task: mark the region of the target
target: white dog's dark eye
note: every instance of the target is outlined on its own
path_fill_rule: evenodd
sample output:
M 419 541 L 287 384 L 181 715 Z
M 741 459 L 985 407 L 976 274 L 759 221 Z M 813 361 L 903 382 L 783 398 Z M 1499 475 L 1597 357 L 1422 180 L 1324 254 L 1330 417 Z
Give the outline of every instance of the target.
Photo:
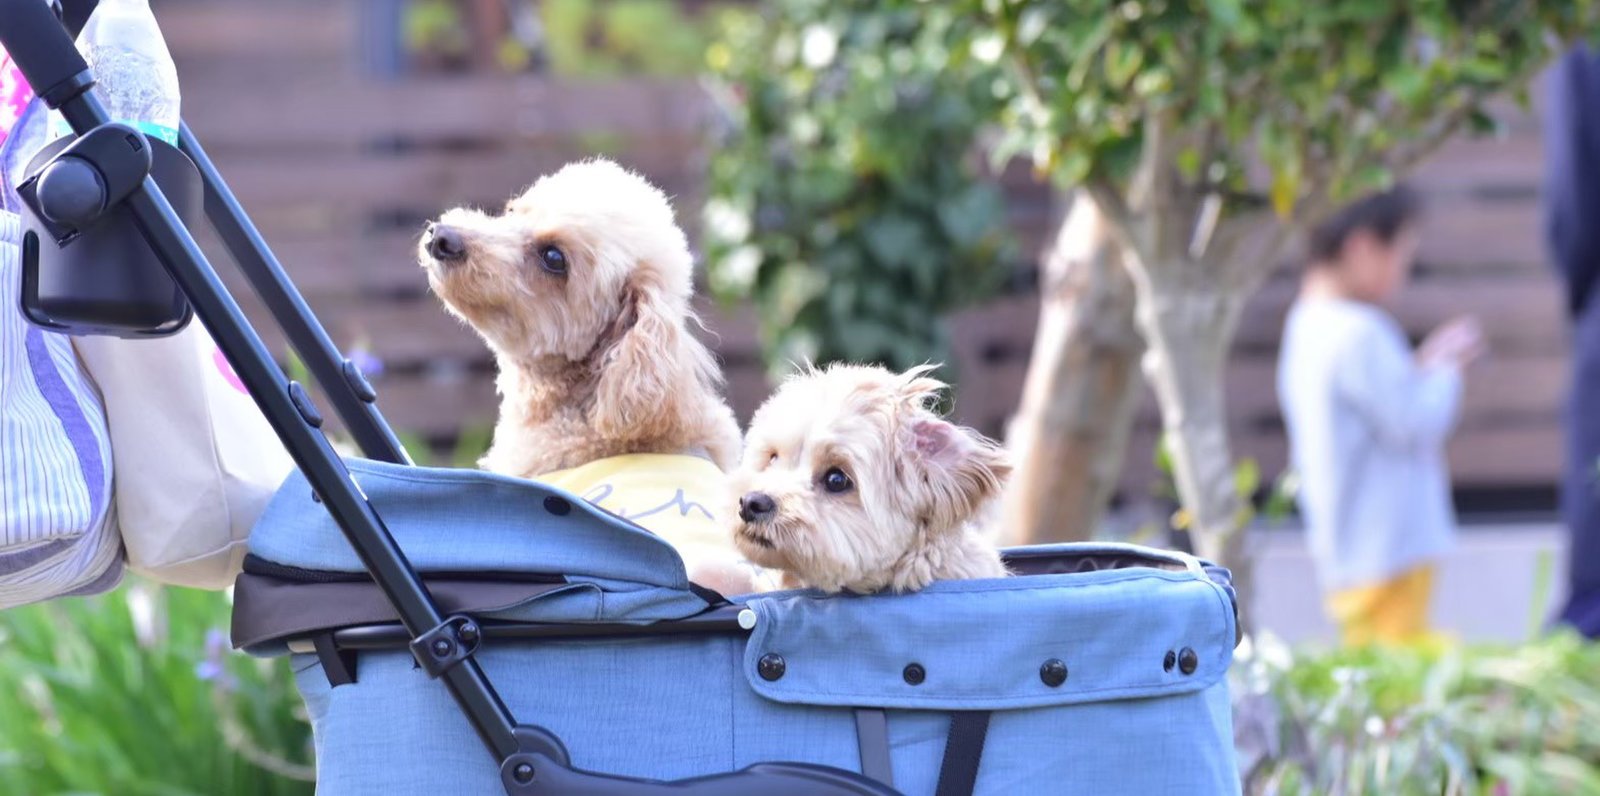
M 567 274 L 568 264 L 563 251 L 557 247 L 548 245 L 540 248 L 538 254 L 542 268 L 549 273 L 557 275 L 563 275 Z
M 828 492 L 837 494 L 846 492 L 853 488 L 853 483 L 849 476 L 840 468 L 835 467 L 827 470 L 824 474 L 821 481 L 823 488 Z

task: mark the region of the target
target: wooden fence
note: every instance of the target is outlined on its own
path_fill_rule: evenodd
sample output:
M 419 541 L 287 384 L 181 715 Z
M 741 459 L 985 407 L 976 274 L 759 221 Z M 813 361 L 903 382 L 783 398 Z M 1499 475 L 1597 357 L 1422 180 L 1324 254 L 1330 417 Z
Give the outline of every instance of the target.
M 279 0 L 273 3 L 167 2 L 157 6 L 183 81 L 184 113 L 313 306 L 341 345 L 365 345 L 385 363 L 379 402 L 395 426 L 441 444 L 494 418 L 492 363 L 478 338 L 446 315 L 429 293 L 413 252 L 423 220 L 455 204 L 497 205 L 538 176 L 575 157 L 604 151 L 649 176 L 675 197 L 681 223 L 694 235 L 704 183 L 703 137 L 709 105 L 694 81 L 565 82 L 547 77 L 459 76 L 380 82 L 360 75 L 356 3 Z M 1413 183 L 1427 194 L 1429 208 L 1418 276 L 1397 310 L 1407 330 L 1417 335 L 1458 312 L 1479 314 L 1488 329 L 1495 355 L 1470 377 L 1463 421 L 1449 452 L 1457 483 L 1469 494 L 1522 489 L 1547 496 L 1560 467 L 1560 404 L 1566 369 L 1565 319 L 1557 286 L 1545 268 L 1538 210 L 1541 159 L 1537 129 L 1529 115 L 1509 109 L 1502 139 L 1454 141 L 1425 165 Z M 962 379 L 985 388 L 958 392 L 957 413 L 965 422 L 999 435 L 1016 404 L 1034 334 L 1038 297 L 1030 291 L 999 299 L 952 318 Z M 1288 272 L 1272 281 L 1250 307 L 1228 375 L 1231 418 L 1238 454 L 1256 458 L 1269 475 L 1283 468 L 1285 453 L 1272 376 L 1278 337 L 1295 282 Z M 768 391 L 747 311 L 708 311 L 738 413 L 745 418 Z M 1050 193 L 1019 168 L 1004 174 L 1012 228 L 1029 255 L 1037 253 L 1060 215 Z M 1123 480 L 1125 494 L 1143 495 L 1155 477 L 1150 456 L 1159 428 L 1153 404 L 1146 395 Z M 260 306 L 242 290 L 247 310 L 267 329 Z M 270 344 L 285 350 L 275 330 Z

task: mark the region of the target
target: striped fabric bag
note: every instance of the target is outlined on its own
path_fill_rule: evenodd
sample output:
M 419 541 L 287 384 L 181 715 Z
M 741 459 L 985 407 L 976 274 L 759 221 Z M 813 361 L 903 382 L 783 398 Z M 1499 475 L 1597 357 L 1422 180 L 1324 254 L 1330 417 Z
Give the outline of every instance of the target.
M 16 198 L 5 178 L 10 168 L 0 168 L 0 609 L 62 596 L 98 593 L 116 586 L 123 574 L 123 554 L 112 497 L 112 463 L 106 419 L 99 395 L 80 363 L 69 338 L 28 325 L 19 309 L 21 219 L 14 213 Z M 33 102 L 25 113 L 8 115 L 4 96 L 0 101 L 0 140 L 0 166 L 15 167 L 23 139 L 43 122 L 43 106 Z M 7 66 L 0 50 L 0 74 Z M 0 76 L 0 89 L 9 82 Z

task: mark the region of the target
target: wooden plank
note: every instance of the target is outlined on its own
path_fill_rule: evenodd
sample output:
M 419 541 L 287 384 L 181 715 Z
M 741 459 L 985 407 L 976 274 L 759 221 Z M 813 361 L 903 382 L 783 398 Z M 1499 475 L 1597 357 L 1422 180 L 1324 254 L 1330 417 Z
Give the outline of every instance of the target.
M 1564 350 L 1567 334 L 1564 300 L 1554 279 L 1533 272 L 1493 278 L 1442 278 L 1417 280 L 1403 291 L 1393 312 L 1407 332 L 1417 338 L 1448 319 L 1463 315 L 1475 315 L 1482 321 L 1492 346 L 1507 353 L 1555 352 Z M 1299 287 L 1295 280 L 1285 278 L 1269 283 L 1252 301 L 1241 322 L 1237 343 L 1241 347 L 1272 347 L 1280 337 L 1286 312 Z
M 1465 195 L 1469 196 L 1524 195 L 1536 193 L 1542 181 L 1542 143 L 1536 131 L 1529 130 L 1504 137 L 1456 137 L 1420 164 L 1406 182 L 1429 195 L 1437 197 Z
M 543 176 L 568 164 L 597 154 L 596 149 L 575 138 L 536 148 L 522 146 L 466 151 L 429 151 L 397 154 L 312 151 L 287 155 L 272 153 L 260 157 L 239 153 L 217 157 L 218 167 L 242 203 L 253 213 L 287 207 L 299 212 L 314 210 L 324 215 L 356 222 L 378 211 L 398 208 L 431 214 L 456 205 L 498 208 Z M 669 194 L 698 194 L 704 175 L 695 139 L 641 139 L 614 154 L 615 161 L 638 172 Z
M 1448 450 L 1452 479 L 1456 487 L 1493 486 L 1543 486 L 1558 483 L 1561 478 L 1563 462 L 1564 432 L 1559 423 L 1552 422 L 1534 427 L 1516 426 L 1512 427 L 1468 430 L 1453 438 Z
M 273 172 L 265 163 L 249 167 L 222 167 L 253 219 L 297 284 L 306 294 L 351 296 L 422 290 L 415 257 L 416 243 L 425 219 L 444 211 L 446 202 L 426 193 L 410 193 L 402 197 L 417 204 L 409 212 L 417 223 L 393 228 L 362 229 L 363 220 L 386 215 L 382 210 L 356 201 L 345 205 L 322 196 L 302 201 L 273 206 L 262 198 L 280 190 L 266 185 L 256 177 Z M 677 194 L 674 201 L 678 221 L 694 244 L 700 234 L 698 188 L 675 189 L 691 179 L 666 173 L 646 165 L 646 175 L 663 188 Z M 1041 249 L 1054 231 L 1052 225 L 1036 226 L 1022 220 L 1010 228 L 1020 254 Z M 494 192 L 495 199 L 478 202 L 458 193 L 460 203 L 494 206 L 518 189 L 514 187 Z M 297 178 L 287 173 L 269 178 L 287 191 Z M 502 178 L 508 184 L 520 187 L 521 181 Z M 1036 260 L 1036 255 L 1022 258 L 1021 263 Z M 422 207 L 424 201 L 436 201 L 433 207 Z
M 1559 286 L 1541 273 L 1531 273 L 1514 277 L 1474 278 L 1438 278 L 1415 281 L 1402 295 L 1394 311 L 1404 329 L 1417 337 L 1457 315 L 1472 314 L 1482 319 L 1492 345 L 1508 355 L 1563 353 L 1567 334 L 1563 301 Z M 1037 324 L 1038 300 L 1036 294 L 999 299 L 960 313 L 952 319 L 953 343 L 964 360 L 980 359 L 990 363 L 1028 359 Z M 1285 277 L 1272 282 L 1249 302 L 1235 345 L 1243 350 L 1275 350 L 1288 309 L 1299 288 L 1297 279 Z
M 453 316 L 430 294 L 390 301 L 379 298 L 352 301 L 337 297 L 308 296 L 307 301 L 337 346 L 348 349 L 364 342 L 369 351 L 392 368 L 425 369 L 431 365 L 454 365 L 460 367 L 483 367 L 493 359 L 485 343 L 468 327 Z M 702 317 L 708 330 L 701 333 L 709 346 L 723 355 L 742 361 L 757 360 L 757 343 L 751 322 L 736 320 L 738 314 L 712 308 L 702 302 Z M 255 326 L 271 352 L 277 355 L 288 351 L 288 345 L 257 298 L 245 289 L 234 289 L 235 297 Z M 731 331 L 724 324 L 737 324 Z
M 1475 269 L 1528 270 L 1543 275 L 1547 268 L 1544 230 L 1539 201 L 1536 194 L 1495 201 L 1477 200 L 1446 200 L 1433 202 L 1424 207 L 1417 260 L 1422 267 L 1455 273 L 1465 273 Z
M 1542 354 L 1530 356 L 1491 357 L 1466 372 L 1460 421 L 1462 428 L 1486 427 L 1509 422 L 1556 422 L 1564 399 L 1570 365 L 1566 357 L 1559 354 Z M 1227 409 L 1231 425 L 1238 428 L 1276 428 L 1280 426 L 1280 405 L 1276 387 L 1276 360 L 1269 356 L 1238 356 L 1230 361 L 1225 375 L 1227 387 Z M 1160 428 L 1160 415 L 1153 396 L 1146 389 L 1135 421 L 1142 427 Z
M 423 377 L 392 378 L 386 377 L 377 381 L 378 406 L 393 427 L 398 431 L 431 439 L 454 436 L 465 428 L 493 425 L 498 415 L 498 402 L 491 379 L 485 378 L 457 379 L 431 379 Z
M 708 106 L 703 90 L 694 81 L 644 78 L 578 82 L 526 75 L 416 78 L 400 82 L 369 81 L 346 75 L 332 75 L 317 83 L 265 81 L 243 92 L 232 79 L 211 86 L 202 73 L 185 79 L 185 97 L 195 97 L 188 115 L 200 139 L 216 151 L 272 149 L 292 153 L 321 149 L 356 151 L 380 142 L 514 141 L 532 145 L 596 132 L 629 138 L 653 136 L 679 138 L 697 135 L 704 129 Z
M 1556 423 L 1534 426 L 1463 430 L 1453 437 L 1447 448 L 1448 462 L 1452 486 L 1458 489 L 1493 487 L 1542 487 L 1560 482 L 1562 462 L 1562 430 Z M 1230 437 L 1235 460 L 1254 459 L 1260 468 L 1264 482 L 1270 483 L 1286 470 L 1288 459 L 1287 443 L 1282 435 L 1271 433 L 1236 433 Z M 1126 495 L 1148 496 L 1160 477 L 1151 459 L 1158 436 L 1150 430 L 1141 430 L 1131 435 L 1119 491 Z
M 466 376 L 431 376 L 424 374 L 385 375 L 377 380 L 378 403 L 385 416 L 396 429 L 430 439 L 448 438 L 460 433 L 464 429 L 492 425 L 498 415 L 499 400 L 495 393 L 491 377 L 477 374 Z M 743 427 L 754 411 L 770 394 L 771 388 L 759 363 L 726 369 L 727 386 L 725 396 Z
M 357 44 L 357 3 L 346 0 L 274 0 L 270 2 L 223 2 L 161 3 L 156 9 L 159 25 L 175 61 L 179 63 L 181 77 L 189 74 L 181 69 L 185 64 L 251 58 L 291 62 L 311 57 L 355 59 Z

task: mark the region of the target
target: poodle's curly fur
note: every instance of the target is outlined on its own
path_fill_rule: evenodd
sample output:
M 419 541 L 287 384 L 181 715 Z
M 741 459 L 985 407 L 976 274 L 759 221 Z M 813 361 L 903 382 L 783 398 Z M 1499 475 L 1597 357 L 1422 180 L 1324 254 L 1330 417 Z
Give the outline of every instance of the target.
M 741 466 L 730 474 L 729 503 L 721 509 L 741 552 L 753 563 L 786 571 L 786 582 L 833 592 L 916 591 L 936 580 L 999 577 L 1007 575 L 995 544 L 979 530 L 980 518 L 998 494 L 1011 468 L 1002 449 L 989 439 L 939 418 L 928 406 L 946 385 L 928 376 L 931 366 L 897 374 L 879 367 L 837 365 L 792 376 L 756 413 L 748 433 Z
M 604 159 L 574 163 L 540 179 L 496 215 L 466 208 L 451 209 L 430 226 L 418 249 L 431 287 L 451 311 L 480 334 L 496 356 L 501 409 L 491 448 L 479 464 L 490 471 L 527 478 L 622 454 L 704 452 L 725 472 L 735 464 L 739 448 L 738 426 L 721 393 L 722 376 L 709 350 L 691 332 L 692 256 L 666 196 L 640 176 Z M 441 250 L 434 240 L 447 235 L 450 245 Z

